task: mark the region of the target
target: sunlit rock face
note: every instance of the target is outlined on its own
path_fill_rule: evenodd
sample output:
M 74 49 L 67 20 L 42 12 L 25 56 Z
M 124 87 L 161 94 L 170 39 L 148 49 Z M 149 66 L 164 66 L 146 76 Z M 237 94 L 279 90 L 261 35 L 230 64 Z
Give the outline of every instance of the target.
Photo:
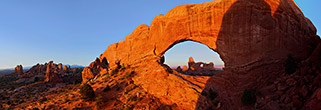
M 208 2 L 197 4 L 183 5 L 178 6 L 168 12 L 164 15 L 157 15 L 149 26 L 145 25 L 139 25 L 132 33 L 125 37 L 125 40 L 117 43 L 111 44 L 99 58 L 101 61 L 105 58 L 109 61 L 111 69 L 115 67 L 117 62 L 133 66 L 137 66 L 137 75 L 134 79 L 135 83 L 141 85 L 148 92 L 162 99 L 164 103 L 175 103 L 181 107 L 187 109 L 196 108 L 197 105 L 205 105 L 198 102 L 204 98 L 199 93 L 209 85 L 215 86 L 217 91 L 225 91 L 227 95 L 221 95 L 222 101 L 233 103 L 237 106 L 222 105 L 226 108 L 241 107 L 239 99 L 241 92 L 246 88 L 261 87 L 283 72 L 283 62 L 290 53 L 296 59 L 300 61 L 309 57 L 321 40 L 316 34 L 316 29 L 309 19 L 307 19 L 296 5 L 293 0 L 216 0 Z M 206 45 L 214 51 L 218 52 L 225 64 L 225 71 L 216 77 L 216 81 L 209 81 L 205 78 L 205 83 L 192 84 L 173 74 L 174 72 L 165 65 L 162 64 L 163 54 L 170 48 L 176 44 L 188 40 L 199 42 Z M 257 81 L 258 77 L 262 79 Z M 216 82 L 218 79 L 221 83 Z
M 93 78 L 98 74 L 101 74 L 99 73 L 103 74 L 108 72 L 108 63 L 106 59 L 107 58 L 104 58 L 101 60 L 97 58 L 95 58 L 97 59 L 93 62 L 87 67 L 86 66 L 82 72 L 82 82 L 84 83 Z

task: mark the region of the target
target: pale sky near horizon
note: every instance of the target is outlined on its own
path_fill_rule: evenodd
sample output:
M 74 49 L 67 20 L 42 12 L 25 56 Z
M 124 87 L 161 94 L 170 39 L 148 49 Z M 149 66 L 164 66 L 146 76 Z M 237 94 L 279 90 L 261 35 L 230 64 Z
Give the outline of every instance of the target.
M 168 11 L 176 6 L 183 4 L 201 3 L 211 0 L 159 0 L 155 1 L 147 0 L 117 0 L 112 1 L 102 0 L 97 0 L 94 2 L 87 0 L 11 0 L 1 0 L 0 3 L 0 69 L 9 68 L 13 68 L 17 65 L 30 66 L 40 63 L 44 63 L 52 60 L 56 63 L 84 65 L 86 66 L 102 53 L 110 44 L 124 40 L 125 36 L 129 34 L 140 24 L 145 24 L 149 25 L 155 16 L 160 14 L 164 14 Z M 195 61 L 213 62 L 218 65 L 220 60 L 215 57 L 215 52 L 211 51 L 204 45 L 200 45 L 194 42 L 184 42 L 175 46 L 165 54 L 166 62 L 171 65 L 185 65 L 189 56 L 193 56 Z M 311 20 L 318 30 L 321 28 L 320 12 L 321 8 L 318 4 L 321 4 L 321 0 L 295 0 L 298 5 L 306 16 Z M 178 54 L 167 55 L 167 53 L 177 48 L 176 52 L 186 56 L 182 57 L 173 56 Z M 199 56 L 205 54 L 209 56 Z M 198 52 L 199 55 L 193 55 Z M 319 30 L 318 35 L 320 34 Z

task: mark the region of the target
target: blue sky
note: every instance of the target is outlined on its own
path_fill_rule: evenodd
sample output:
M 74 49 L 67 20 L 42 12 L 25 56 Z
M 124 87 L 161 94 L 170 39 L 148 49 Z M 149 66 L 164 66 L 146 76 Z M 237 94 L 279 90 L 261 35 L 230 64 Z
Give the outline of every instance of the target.
M 126 35 L 130 34 L 139 24 L 145 24 L 149 25 L 154 17 L 159 14 L 164 14 L 168 11 L 176 6 L 183 4 L 199 3 L 208 1 L 210 0 L 159 0 L 155 1 L 147 0 L 95 0 L 94 2 L 89 0 L 0 0 L 0 7 L 0 69 L 7 68 L 11 68 L 19 64 L 26 66 L 31 66 L 37 63 L 43 63 L 52 60 L 57 63 L 72 64 L 88 65 L 111 44 L 124 39 Z M 320 8 L 321 0 L 296 0 L 297 3 L 307 17 L 311 19 L 314 24 L 318 29 L 321 28 L 320 14 L 321 6 Z M 196 46 L 194 50 L 186 51 L 185 45 L 193 45 L 198 43 L 185 42 L 176 46 L 170 50 L 177 49 L 177 53 L 185 52 L 185 54 L 194 57 L 191 51 L 199 53 L 207 53 L 212 57 L 205 56 L 199 57 L 195 56 L 194 60 L 207 62 L 216 60 L 204 45 Z M 171 58 L 171 55 L 167 55 L 168 51 L 165 55 L 168 64 L 173 65 L 178 65 L 185 64 L 189 58 L 181 57 L 175 57 Z

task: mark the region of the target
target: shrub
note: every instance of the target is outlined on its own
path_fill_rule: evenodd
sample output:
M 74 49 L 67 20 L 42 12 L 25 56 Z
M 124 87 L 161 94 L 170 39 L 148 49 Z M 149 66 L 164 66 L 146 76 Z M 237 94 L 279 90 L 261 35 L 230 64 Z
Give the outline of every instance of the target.
M 297 65 L 292 55 L 288 55 L 286 60 L 285 63 L 285 71 L 287 74 L 291 74 L 295 72 L 297 67 Z
M 130 72 L 126 72 L 124 76 L 124 78 L 130 78 L 134 72 L 133 70 L 132 72 L 128 73 Z
M 122 63 L 120 70 L 121 71 L 125 70 L 127 67 L 123 64 Z
M 214 106 L 218 106 L 219 102 L 218 100 L 215 100 L 213 103 Z
M 241 100 L 242 104 L 247 105 L 251 105 L 255 103 L 256 101 L 256 90 L 254 89 L 245 89 L 242 95 Z
M 99 96 L 95 98 L 96 104 L 95 102 L 95 106 L 99 106 L 105 102 L 103 98 L 100 96 Z
M 207 94 L 205 90 L 204 89 L 201 93 L 201 95 L 206 96 L 207 96 Z
M 128 97 L 128 101 L 137 101 L 141 99 L 139 98 L 135 95 L 131 96 L 129 99 Z
M 209 97 L 212 101 L 213 100 L 219 95 L 210 88 L 209 93 Z
M 34 80 L 34 82 L 37 82 L 41 79 L 39 77 L 35 77 Z
M 116 68 L 112 70 L 110 74 L 112 76 L 118 73 L 119 72 L 119 68 Z
M 102 90 L 105 92 L 109 91 L 111 89 L 109 85 L 107 84 L 105 88 Z
M 92 87 L 88 84 L 85 84 L 81 86 L 80 89 L 79 93 L 81 94 L 81 98 L 85 100 L 85 101 L 92 100 L 94 99 L 95 95 L 95 93 Z
M 7 105 L 11 105 L 12 103 L 12 101 L 10 99 L 8 102 L 7 100 Z
M 137 87 L 138 87 L 138 86 L 134 84 L 132 87 L 133 88 L 129 88 L 128 87 L 127 92 L 129 92 L 133 90 Z

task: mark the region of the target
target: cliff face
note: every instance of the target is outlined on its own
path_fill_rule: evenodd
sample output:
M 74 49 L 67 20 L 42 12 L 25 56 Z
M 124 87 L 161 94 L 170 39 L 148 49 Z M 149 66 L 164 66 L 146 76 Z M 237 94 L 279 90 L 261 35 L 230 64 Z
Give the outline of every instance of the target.
M 284 64 L 288 55 L 293 55 L 293 58 L 299 62 L 307 59 L 315 49 L 320 42 L 320 38 L 316 34 L 316 29 L 311 22 L 307 19 L 296 5 L 293 0 L 217 0 L 204 3 L 178 6 L 164 15 L 160 15 L 156 16 L 150 26 L 144 25 L 140 25 L 129 35 L 124 40 L 109 46 L 104 53 L 100 55 L 99 60 L 107 59 L 111 68 L 115 68 L 119 63 L 139 68 L 137 74 L 134 78 L 134 83 L 142 86 L 148 92 L 162 99 L 163 102 L 170 104 L 174 103 L 183 108 L 188 109 L 200 107 L 212 106 L 205 103 L 209 100 L 200 95 L 201 92 L 210 88 L 218 92 L 223 108 L 230 109 L 242 107 L 240 100 L 243 90 L 247 88 L 253 88 L 260 89 L 265 87 L 268 83 L 276 81 L 275 78 L 286 76 Z M 225 64 L 225 71 L 214 77 L 209 77 L 193 78 L 176 73 L 167 66 L 163 64 L 163 56 L 166 51 L 177 43 L 183 42 L 188 40 L 202 43 L 206 45 L 214 51 L 218 52 Z M 227 103 L 233 103 L 237 106 L 233 106 Z

